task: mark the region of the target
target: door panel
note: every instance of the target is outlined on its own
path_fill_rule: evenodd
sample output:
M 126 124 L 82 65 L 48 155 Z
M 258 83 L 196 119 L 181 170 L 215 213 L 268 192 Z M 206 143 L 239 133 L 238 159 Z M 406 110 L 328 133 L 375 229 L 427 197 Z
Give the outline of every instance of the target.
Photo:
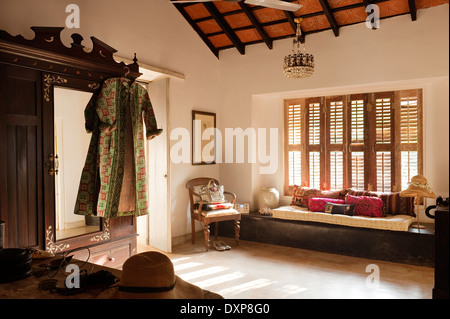
M 3 82 L 0 87 L 0 112 L 1 116 L 0 143 L 2 147 L 0 157 L 0 181 L 2 186 L 0 191 L 1 219 L 6 222 L 5 247 L 28 247 L 43 248 L 43 232 L 41 231 L 43 223 L 43 211 L 40 185 L 42 185 L 41 162 L 41 152 L 42 138 L 41 131 L 40 72 L 7 65 L 0 65 L 0 76 Z
M 152 103 L 154 111 L 157 116 L 158 127 L 163 129 L 163 133 L 158 137 L 148 142 L 148 167 L 149 189 L 149 207 L 150 213 L 148 221 L 148 241 L 150 245 L 166 252 L 172 252 L 170 201 L 168 201 L 169 193 L 168 177 L 170 173 L 168 163 L 168 149 L 167 144 L 169 123 L 168 122 L 168 117 L 170 105 L 169 101 L 170 79 L 160 79 L 149 84 L 149 93 Z

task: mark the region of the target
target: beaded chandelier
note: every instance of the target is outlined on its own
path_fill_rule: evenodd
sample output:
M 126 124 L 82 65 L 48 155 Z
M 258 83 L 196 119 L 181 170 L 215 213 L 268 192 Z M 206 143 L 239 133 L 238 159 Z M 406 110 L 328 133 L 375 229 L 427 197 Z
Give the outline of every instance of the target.
M 314 55 L 306 53 L 306 48 L 303 44 L 303 50 L 300 49 L 301 27 L 300 29 L 301 18 L 297 18 L 294 20 L 297 24 L 296 36 L 293 41 L 293 53 L 286 56 L 285 55 L 283 68 L 285 76 L 288 78 L 296 79 L 299 78 L 304 78 L 308 77 L 312 75 L 314 71 Z

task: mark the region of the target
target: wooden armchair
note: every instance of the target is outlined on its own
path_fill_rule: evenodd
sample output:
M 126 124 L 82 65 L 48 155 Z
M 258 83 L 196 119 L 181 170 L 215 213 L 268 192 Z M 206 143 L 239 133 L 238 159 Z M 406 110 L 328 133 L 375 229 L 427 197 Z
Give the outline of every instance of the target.
M 215 222 L 215 239 L 217 242 L 218 230 L 218 222 L 223 221 L 234 220 L 236 245 L 238 244 L 240 227 L 241 214 L 233 208 L 211 210 L 209 211 L 202 210 L 203 204 L 202 197 L 194 191 L 194 186 L 207 185 L 211 178 L 203 177 L 192 179 L 185 184 L 189 192 L 192 234 L 192 244 L 195 244 L 195 220 L 199 220 L 202 225 L 204 233 L 206 251 L 208 251 L 210 244 L 210 224 Z M 234 193 L 224 191 L 225 198 L 228 199 L 231 195 L 231 203 L 235 204 L 236 196 Z M 213 179 L 218 186 L 219 182 L 215 179 Z M 197 202 L 198 204 L 198 208 L 194 207 Z

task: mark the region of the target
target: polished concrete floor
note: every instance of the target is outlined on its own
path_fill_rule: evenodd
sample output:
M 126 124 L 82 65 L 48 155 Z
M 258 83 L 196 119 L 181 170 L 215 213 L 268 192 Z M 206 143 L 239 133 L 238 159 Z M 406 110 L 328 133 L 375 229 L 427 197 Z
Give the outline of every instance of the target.
M 246 241 L 240 241 L 238 247 L 230 238 L 222 238 L 232 249 L 225 251 L 218 251 L 213 248 L 206 252 L 200 237 L 195 246 L 189 242 L 173 247 L 173 252 L 168 254 L 174 265 L 176 274 L 185 280 L 203 288 L 220 294 L 227 299 L 389 299 L 431 299 L 434 282 L 434 269 L 432 268 L 358 258 Z M 138 245 L 138 252 L 157 249 L 144 245 Z

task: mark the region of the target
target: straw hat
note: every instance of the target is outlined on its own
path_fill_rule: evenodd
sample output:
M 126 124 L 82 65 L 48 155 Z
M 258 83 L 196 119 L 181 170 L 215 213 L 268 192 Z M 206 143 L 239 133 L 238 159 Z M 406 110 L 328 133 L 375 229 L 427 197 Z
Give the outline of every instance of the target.
M 127 259 L 123 265 L 123 269 L 119 285 L 113 288 L 108 289 L 98 297 L 101 298 L 134 299 L 222 299 L 222 296 L 208 291 L 187 282 L 175 275 L 173 264 L 169 258 L 165 255 L 155 251 L 150 251 L 134 255 Z
M 426 178 L 420 175 L 419 175 L 412 177 L 410 182 L 408 184 L 408 188 L 400 192 L 400 196 L 403 197 L 421 197 L 434 198 L 438 197 L 436 195 L 428 184 L 428 182 Z

